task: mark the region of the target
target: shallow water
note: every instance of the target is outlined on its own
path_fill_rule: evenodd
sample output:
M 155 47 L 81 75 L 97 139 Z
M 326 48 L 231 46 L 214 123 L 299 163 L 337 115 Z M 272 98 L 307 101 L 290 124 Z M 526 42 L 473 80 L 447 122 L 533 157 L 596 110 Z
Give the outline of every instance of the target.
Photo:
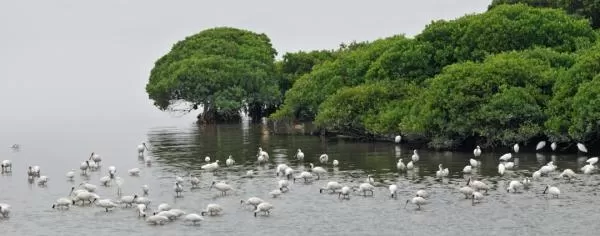
M 530 189 L 514 194 L 505 191 L 509 181 L 527 176 L 549 161 L 554 161 L 560 171 L 566 168 L 578 170 L 587 158 L 571 155 L 517 153 L 518 167 L 502 176 L 497 175 L 498 158 L 502 153 L 490 153 L 485 151 L 481 158 L 482 166 L 472 176 L 485 182 L 492 188 L 481 203 L 474 206 L 457 189 L 465 185 L 468 176 L 460 173 L 473 154 L 419 150 L 420 159 L 415 170 L 401 173 L 395 169 L 398 156 L 407 162 L 412 154 L 412 147 L 383 143 L 363 143 L 334 138 L 324 139 L 312 136 L 292 135 L 272 135 L 263 125 L 240 124 L 199 127 L 194 125 L 152 128 L 148 131 L 146 139 L 151 151 L 152 164 L 148 166 L 136 155 L 136 147 L 143 135 L 134 130 L 122 129 L 107 131 L 96 129 L 94 135 L 89 132 L 77 132 L 29 134 L 20 151 L 2 150 L 0 159 L 12 159 L 14 172 L 0 175 L 0 202 L 12 205 L 10 219 L 0 218 L 1 235 L 274 235 L 278 234 L 293 235 L 309 234 L 322 235 L 457 235 L 466 233 L 486 235 L 510 235 L 516 233 L 524 235 L 558 234 L 595 235 L 600 228 L 597 223 L 600 210 L 598 191 L 600 182 L 599 175 L 581 175 L 571 181 L 558 179 L 558 171 L 535 182 Z M 132 208 L 119 208 L 109 212 L 97 207 L 75 206 L 65 212 L 50 208 L 56 199 L 67 196 L 71 187 L 86 181 L 99 185 L 99 179 L 106 174 L 109 165 L 117 166 L 117 173 L 124 181 L 122 188 L 125 195 L 141 193 L 140 185 L 147 184 L 151 187 L 149 197 L 154 208 L 160 203 L 168 203 L 189 213 L 200 213 L 208 203 L 219 203 L 225 208 L 222 216 L 206 217 L 200 225 L 192 226 L 184 223 L 181 219 L 161 226 L 147 225 Z M 291 190 L 278 198 L 272 199 L 267 193 L 276 188 L 275 168 L 278 163 L 285 163 L 298 171 L 307 169 L 310 162 L 326 167 L 328 174 L 319 180 L 309 184 L 297 182 L 291 186 Z M 349 200 L 339 200 L 337 194 L 319 193 L 319 189 L 329 181 L 337 181 L 344 185 L 356 186 L 365 181 L 367 174 L 373 175 L 377 186 L 373 197 L 364 197 L 355 192 Z M 87 158 L 93 150 L 103 156 L 101 170 L 90 173 L 88 177 L 77 175 L 74 182 L 68 182 L 64 174 L 71 169 L 79 170 L 79 164 Z M 254 217 L 251 209 L 240 207 L 240 200 L 254 196 L 259 197 L 272 203 L 275 207 L 270 216 Z M 187 176 L 196 174 L 202 181 L 201 188 L 192 190 L 186 181 L 183 198 L 176 198 L 173 189 L 174 175 Z M 46 187 L 28 183 L 25 169 L 30 165 L 41 165 L 42 174 L 51 177 Z M 413 196 L 417 189 L 426 189 L 430 195 L 428 202 L 421 210 L 410 204 L 405 208 L 405 201 Z M 211 181 L 228 181 L 236 190 L 223 198 L 214 190 L 208 191 Z M 201 171 L 205 156 L 220 160 L 221 168 L 215 174 Z M 562 193 L 558 199 L 547 198 L 542 192 L 547 183 L 559 187 Z M 110 187 L 99 186 L 97 192 L 103 198 L 117 199 L 115 183 Z M 270 153 L 270 162 L 265 165 L 256 164 L 256 155 L 259 145 Z M 441 181 L 434 177 L 439 163 L 450 169 L 450 176 Z M 394 182 L 400 188 L 398 199 L 391 199 L 387 187 Z M 327 166 L 317 164 L 320 153 L 328 153 L 330 160 Z M 299 147 L 306 155 L 304 162 L 295 161 L 293 157 Z M 138 166 L 142 171 L 139 177 L 127 176 L 127 170 Z M 227 155 L 232 155 L 237 162 L 234 167 L 224 167 Z M 257 173 L 253 178 L 245 178 L 246 171 L 252 169 Z M 340 166 L 335 168 L 330 165 L 333 159 L 339 160 Z

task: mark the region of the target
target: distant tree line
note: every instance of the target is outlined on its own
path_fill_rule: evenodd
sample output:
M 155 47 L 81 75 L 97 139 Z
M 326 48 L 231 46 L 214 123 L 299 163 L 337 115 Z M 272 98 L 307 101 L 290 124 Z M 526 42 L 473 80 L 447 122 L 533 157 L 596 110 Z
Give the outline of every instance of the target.
M 559 142 L 598 142 L 600 138 L 600 42 L 594 27 L 592 10 L 570 10 L 554 3 L 571 1 L 519 1 L 527 4 L 495 0 L 486 13 L 466 15 L 458 19 L 434 21 L 414 38 L 398 35 L 369 42 L 354 42 L 332 50 L 285 53 L 282 60 L 275 61 L 276 54 L 267 36 L 233 28 L 208 29 L 175 44 L 170 52 L 157 61 L 146 89 L 158 108 L 167 110 L 184 101 L 193 109 L 203 107 L 199 121 L 210 122 L 237 120 L 242 110 L 255 119 L 266 116 L 273 120 L 312 121 L 322 129 L 368 139 L 375 139 L 401 133 L 407 141 L 427 142 L 433 148 L 449 149 L 476 144 L 485 147 L 503 146 L 517 142 L 526 143 L 542 139 Z M 595 9 L 592 2 L 583 8 Z

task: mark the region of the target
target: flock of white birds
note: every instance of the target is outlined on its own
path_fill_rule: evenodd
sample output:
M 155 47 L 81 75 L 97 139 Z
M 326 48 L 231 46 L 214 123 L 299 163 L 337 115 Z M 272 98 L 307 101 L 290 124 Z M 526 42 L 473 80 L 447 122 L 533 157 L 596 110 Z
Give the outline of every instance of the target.
M 66 210 L 75 205 L 95 205 L 103 209 L 107 212 L 118 207 L 131 208 L 138 212 L 138 216 L 144 218 L 149 224 L 160 225 L 182 218 L 185 222 L 189 222 L 194 225 L 204 220 L 203 216 L 220 214 L 225 210 L 220 205 L 212 203 L 207 205 L 205 210 L 200 213 L 187 213 L 180 209 L 175 209 L 166 203 L 161 203 L 149 214 L 151 201 L 147 196 L 151 193 L 148 185 L 140 186 L 142 194 L 122 196 L 121 186 L 124 180 L 117 175 L 117 168 L 109 165 L 107 175 L 99 179 L 100 185 L 107 186 L 116 182 L 119 199 L 102 198 L 96 193 L 97 185 L 85 182 L 73 187 L 69 195 L 58 199 L 53 203 L 52 208 Z M 297 171 L 285 164 L 278 164 L 275 170 L 277 176 L 284 177 L 277 180 L 277 188 L 268 193 L 275 198 L 288 191 L 291 183 L 299 180 L 308 183 L 314 180 L 320 180 L 328 171 L 324 168 L 310 163 L 308 171 Z M 320 188 L 320 192 L 329 191 L 337 194 L 339 199 L 348 199 L 353 191 L 365 196 L 374 194 L 375 186 L 375 181 L 372 176 L 368 175 L 365 181 L 357 186 L 352 187 L 343 185 L 335 181 L 329 181 L 324 187 Z M 533 173 L 531 177 L 510 181 L 506 192 L 516 192 L 530 187 L 533 181 L 556 171 L 557 166 L 551 161 Z M 484 181 L 469 178 L 465 186 L 459 188 L 459 192 L 463 194 L 467 199 L 471 198 L 473 206 L 482 200 L 490 188 Z M 241 205 L 251 205 L 254 209 L 253 213 L 255 217 L 259 214 L 267 215 L 275 208 L 271 203 L 256 197 L 241 201 Z M 96 153 L 92 153 L 88 159 L 80 163 L 79 175 L 86 175 L 90 172 L 99 171 L 102 161 L 102 157 Z M 28 180 L 32 183 L 37 180 L 38 185 L 46 185 L 49 180 L 48 176 L 43 175 L 40 166 L 28 166 L 27 171 Z M 414 204 L 419 209 L 428 202 L 428 193 L 421 188 L 411 198 L 406 201 L 404 208 L 410 203 Z M 499 157 L 498 174 L 503 176 L 505 171 L 515 168 L 515 163 L 511 161 L 513 154 L 507 153 Z M 481 167 L 481 162 L 475 158 L 481 156 L 482 152 L 478 145 L 473 152 L 474 156 L 462 170 L 463 174 L 470 174 L 476 169 Z M 396 167 L 400 172 L 414 169 L 420 158 L 417 150 L 414 150 L 409 162 L 405 165 L 402 159 L 398 160 Z M 579 170 L 584 174 L 593 174 L 597 169 L 598 157 L 587 158 L 587 164 Z M 232 186 L 224 182 L 213 182 L 208 191 L 215 189 L 225 196 L 229 192 L 235 190 Z M 184 191 L 183 185 L 186 180 L 180 176 L 175 176 L 173 192 L 176 197 L 181 197 Z M 216 171 L 221 167 L 218 160 L 211 162 L 210 157 L 206 157 L 204 162 L 208 162 L 200 168 L 208 173 Z M 145 155 L 145 151 L 149 150 L 144 142 L 137 147 L 138 154 L 149 165 L 152 161 L 150 155 Z M 558 198 L 562 192 L 556 187 L 547 185 L 542 193 Z M 269 162 L 269 154 L 260 147 L 257 156 L 257 163 L 261 164 Z M 0 217 L 8 218 L 12 207 L 6 203 L 0 203 Z M 448 169 L 439 164 L 439 168 L 434 175 L 442 179 L 450 174 Z M 3 160 L 0 166 L 2 172 L 12 172 L 12 162 L 8 160 Z M 566 169 L 558 177 L 563 178 L 573 178 L 577 174 L 572 169 Z M 391 198 L 398 198 L 398 187 L 395 183 L 388 186 Z M 192 188 L 198 188 L 200 183 L 198 178 L 190 175 L 188 180 Z M 318 161 L 323 165 L 329 164 L 329 158 L 327 154 L 321 154 Z M 127 174 L 133 177 L 140 175 L 140 168 L 128 169 Z M 66 179 L 72 181 L 78 172 L 73 169 L 66 173 Z M 305 156 L 300 148 L 293 157 L 299 161 L 303 161 Z M 236 162 L 230 155 L 224 164 L 228 167 L 234 166 Z M 541 141 L 536 145 L 536 150 L 541 150 L 546 147 L 546 141 Z M 577 143 L 577 147 L 580 152 L 587 153 L 587 149 L 582 143 Z M 519 144 L 514 144 L 513 149 L 514 153 L 519 153 Z M 332 160 L 331 164 L 335 167 L 339 165 L 339 160 Z M 556 151 L 557 143 L 550 144 L 552 151 Z M 397 136 L 394 141 L 400 143 L 401 137 Z M 245 174 L 252 176 L 254 171 L 250 170 Z M 11 148 L 18 150 L 19 146 L 14 144 Z

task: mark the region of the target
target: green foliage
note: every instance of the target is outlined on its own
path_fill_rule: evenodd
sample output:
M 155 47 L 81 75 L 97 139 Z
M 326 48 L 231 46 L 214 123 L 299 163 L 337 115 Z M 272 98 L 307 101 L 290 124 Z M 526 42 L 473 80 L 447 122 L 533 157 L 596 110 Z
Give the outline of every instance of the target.
M 553 89 L 553 97 L 549 105 L 548 113 L 550 117 L 545 125 L 548 131 L 548 135 L 554 140 L 562 141 L 566 141 L 572 138 L 581 139 L 586 136 L 573 130 L 582 130 L 579 128 L 572 128 L 573 116 L 576 115 L 574 108 L 582 104 L 575 105 L 573 102 L 574 97 L 583 84 L 590 81 L 600 73 L 600 42 L 592 48 L 579 52 L 576 58 L 576 63 L 565 72 L 559 76 Z M 572 135 L 576 134 L 576 136 L 567 136 Z
M 366 78 L 373 81 L 385 79 L 394 80 L 405 80 L 419 83 L 428 78 L 438 73 L 442 69 L 436 66 L 432 56 L 435 50 L 430 43 L 424 43 L 411 39 L 403 39 L 394 44 L 379 57 L 370 67 L 366 75 Z
M 517 5 L 503 5 L 495 7 L 486 13 L 474 15 L 468 15 L 452 21 L 437 21 L 427 26 L 423 32 L 417 36 L 418 40 L 430 43 L 433 48 L 437 49 L 433 55 L 435 62 L 441 67 L 458 62 L 471 60 L 480 61 L 488 55 L 513 50 L 523 50 L 537 46 L 542 47 L 548 47 L 563 52 L 571 52 L 589 45 L 596 40 L 596 34 L 585 20 L 578 20 L 569 16 L 562 11 L 554 9 L 548 9 L 534 8 L 519 4 Z
M 314 66 L 311 72 L 298 78 L 291 89 L 286 92 L 284 103 L 277 112 L 272 115 L 271 118 L 278 119 L 290 118 L 305 119 L 313 119 L 318 112 L 319 105 L 329 96 L 342 87 L 359 85 L 365 82 L 365 75 L 373 62 L 383 53 L 398 41 L 407 40 L 402 36 L 395 36 L 393 37 L 377 40 L 371 43 L 355 43 L 348 46 L 343 46 L 335 60 L 330 61 L 326 61 L 321 64 Z
M 228 119 L 235 117 L 240 110 L 255 107 L 272 106 L 279 103 L 281 96 L 274 73 L 274 57 L 277 53 L 272 47 L 269 39 L 266 35 L 238 29 L 222 27 L 205 30 L 201 32 L 175 44 L 169 53 L 160 58 L 152 69 L 149 82 L 146 87 L 148 94 L 158 108 L 164 110 L 170 109 L 181 101 L 191 102 L 193 109 L 201 105 L 204 109 L 203 113 L 210 113 Z
M 319 113 L 315 120 L 316 124 L 326 128 L 340 131 L 346 133 L 351 133 L 357 135 L 365 135 L 378 134 L 377 129 L 373 129 L 367 124 L 380 123 L 378 122 L 371 122 L 375 119 L 379 119 L 381 109 L 386 108 L 389 103 L 393 101 L 400 101 L 408 95 L 409 88 L 400 83 L 388 81 L 379 81 L 360 85 L 353 87 L 347 87 L 339 89 L 336 93 L 329 97 L 321 104 Z M 389 130 L 384 131 L 389 133 Z
M 400 127 L 408 132 L 421 133 L 437 141 L 438 144 L 451 145 L 459 144 L 468 137 L 483 136 L 488 145 L 505 144 L 524 141 L 541 134 L 545 116 L 543 112 L 547 101 L 551 95 L 553 80 L 556 72 L 548 61 L 532 58 L 537 53 L 529 52 L 525 53 L 511 52 L 490 56 L 481 63 L 469 62 L 455 64 L 447 67 L 438 75 L 429 81 L 429 86 L 419 99 L 422 103 L 415 103 L 409 115 L 403 121 Z
M 573 99 L 572 125 L 569 128 L 569 134 L 573 139 L 583 141 L 590 141 L 599 137 L 600 137 L 600 74 L 597 74 L 592 81 L 585 82 L 580 85 L 578 90 Z
M 571 14 L 577 15 L 590 20 L 591 25 L 595 28 L 600 28 L 600 1 L 594 0 L 493 0 L 488 9 L 493 9 L 493 8 L 503 4 L 516 4 L 520 3 L 529 5 L 530 6 L 538 7 L 557 8 L 562 9 Z

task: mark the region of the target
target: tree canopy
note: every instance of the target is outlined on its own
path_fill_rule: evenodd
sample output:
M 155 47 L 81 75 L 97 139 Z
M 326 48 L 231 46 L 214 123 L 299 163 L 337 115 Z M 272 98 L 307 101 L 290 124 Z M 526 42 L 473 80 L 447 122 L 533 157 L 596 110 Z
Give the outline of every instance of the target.
M 493 0 L 488 8 L 491 9 L 497 6 L 504 4 L 516 4 L 521 3 L 536 7 L 553 8 L 557 8 L 562 9 L 568 12 L 568 13 L 588 19 L 593 28 L 600 28 L 600 1 L 594 0 Z
M 205 30 L 174 45 L 171 51 L 156 62 L 146 89 L 157 107 L 164 110 L 172 109 L 182 101 L 190 102 L 192 108 L 202 108 L 202 120 L 235 120 L 240 111 L 247 111 L 254 119 L 266 115 L 275 120 L 312 120 L 320 129 L 371 139 L 386 138 L 400 133 L 408 142 L 423 141 L 436 148 L 454 148 L 475 144 L 485 147 L 504 146 L 515 143 L 527 144 L 541 140 L 572 142 L 600 143 L 600 41 L 590 22 L 579 15 L 593 18 L 595 1 L 537 0 L 510 1 L 495 0 L 487 12 L 467 15 L 453 20 L 434 21 L 413 38 L 397 35 L 371 41 L 343 44 L 337 49 L 285 53 L 280 61 L 275 61 L 275 52 L 267 36 L 233 28 L 217 28 Z
M 276 53 L 266 35 L 233 28 L 222 27 L 205 30 L 176 43 L 169 52 L 158 60 L 151 72 L 149 82 L 146 87 L 149 96 L 157 107 L 162 110 L 173 109 L 183 101 L 189 103 L 188 111 L 202 106 L 201 120 L 207 122 L 213 122 L 217 120 L 234 120 L 238 118 L 240 110 L 244 110 L 253 115 L 260 115 L 266 107 L 277 105 L 281 99 L 281 94 L 277 85 L 275 74 L 274 60 Z

